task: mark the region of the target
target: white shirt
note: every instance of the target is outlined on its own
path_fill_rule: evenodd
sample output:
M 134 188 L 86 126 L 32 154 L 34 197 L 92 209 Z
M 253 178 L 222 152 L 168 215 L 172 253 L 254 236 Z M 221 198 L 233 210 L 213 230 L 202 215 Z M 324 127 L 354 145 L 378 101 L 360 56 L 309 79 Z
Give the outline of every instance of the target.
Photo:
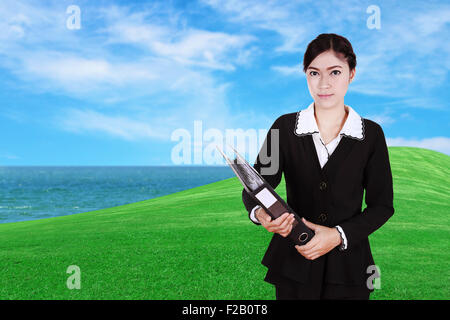
M 325 165 L 329 158 L 336 148 L 341 140 L 342 136 L 346 136 L 360 140 L 363 140 L 363 119 L 349 106 L 345 105 L 345 109 L 349 112 L 347 118 L 340 132 L 333 140 L 326 144 L 324 143 L 319 131 L 316 120 L 314 116 L 314 102 L 312 102 L 307 109 L 301 110 L 298 115 L 295 132 L 298 135 L 307 135 L 311 133 L 321 168 Z M 344 232 L 340 226 L 336 226 L 336 227 L 340 233 L 343 240 L 343 249 L 346 250 L 348 243 Z M 250 214 L 250 219 L 255 223 L 260 224 L 255 215 L 255 210 L 261 207 L 257 205 L 252 210 Z

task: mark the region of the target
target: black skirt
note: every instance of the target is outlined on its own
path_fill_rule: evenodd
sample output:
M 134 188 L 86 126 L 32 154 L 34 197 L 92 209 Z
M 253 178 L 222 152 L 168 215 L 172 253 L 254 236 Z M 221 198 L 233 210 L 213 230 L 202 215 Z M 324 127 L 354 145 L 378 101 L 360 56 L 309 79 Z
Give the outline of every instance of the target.
M 269 269 L 264 280 L 274 285 L 276 290 L 276 300 L 283 300 L 288 299 L 307 300 L 332 299 L 349 299 L 368 300 L 371 292 L 373 292 L 373 289 L 369 289 L 366 284 L 360 285 L 353 285 L 333 284 L 324 282 L 325 276 L 324 272 L 327 255 L 325 255 L 315 260 L 311 261 L 311 265 L 307 282 L 305 283 L 301 283 L 274 272 Z

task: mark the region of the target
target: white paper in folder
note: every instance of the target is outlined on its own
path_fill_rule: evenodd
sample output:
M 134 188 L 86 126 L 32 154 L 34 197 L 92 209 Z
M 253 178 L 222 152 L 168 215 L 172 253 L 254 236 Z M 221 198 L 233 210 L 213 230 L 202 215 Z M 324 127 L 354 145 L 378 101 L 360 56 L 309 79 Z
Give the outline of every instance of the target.
M 271 207 L 277 200 L 270 191 L 265 188 L 263 189 L 255 195 L 258 200 L 267 208 Z

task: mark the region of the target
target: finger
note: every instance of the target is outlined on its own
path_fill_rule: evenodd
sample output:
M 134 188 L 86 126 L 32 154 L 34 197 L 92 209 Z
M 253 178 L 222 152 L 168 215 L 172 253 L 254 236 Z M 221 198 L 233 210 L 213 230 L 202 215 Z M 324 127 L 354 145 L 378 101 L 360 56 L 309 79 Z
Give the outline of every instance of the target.
M 318 253 L 320 251 L 317 249 L 313 249 L 308 251 L 301 250 L 300 253 L 306 257 L 310 257 Z
M 310 242 L 303 246 L 302 247 L 304 248 L 301 248 L 303 252 L 307 253 L 308 252 L 312 252 L 312 251 L 317 249 L 320 244 L 320 240 L 319 239 L 315 239 L 313 238 Z
M 287 231 L 289 235 L 290 234 L 293 228 L 292 223 L 291 226 L 290 224 Z
M 314 260 L 318 258 L 319 258 L 322 254 L 318 252 L 314 254 L 311 254 L 309 259 L 312 260 Z
M 278 233 L 284 237 L 286 237 L 291 233 L 292 227 L 293 226 L 288 226 L 288 227 L 284 229 L 280 232 Z
M 285 220 L 285 222 L 281 225 L 280 226 L 280 231 L 285 232 L 290 232 L 292 229 L 293 225 L 293 221 L 290 217 Z
M 292 226 L 295 220 L 295 218 L 294 214 L 289 214 L 289 216 L 285 219 L 287 220 L 285 220 L 288 225 L 288 226 Z
M 308 228 L 313 229 L 311 230 L 315 231 L 319 228 L 316 228 L 319 226 L 315 224 L 311 222 L 310 222 L 304 218 L 302 218 L 302 220 Z
M 263 226 L 265 227 L 267 231 L 272 232 L 273 232 L 273 227 L 269 224 L 271 223 L 267 223 Z
M 278 224 L 280 225 L 284 223 L 287 220 L 289 220 L 290 214 L 287 212 L 285 213 L 275 220 L 278 220 Z
M 296 250 L 304 256 L 308 255 L 306 254 L 304 248 L 301 247 L 303 246 L 298 246 L 300 247 Z
M 300 246 L 300 250 L 303 252 L 310 250 L 316 246 L 320 241 L 317 237 L 318 236 L 314 236 L 307 244 Z
M 320 255 L 319 252 L 315 251 L 307 253 L 306 253 L 302 251 L 298 253 L 300 253 L 300 254 L 306 258 L 306 259 L 311 260 Z
M 284 219 L 284 221 L 276 228 L 280 231 L 285 231 L 290 227 L 288 226 L 292 225 L 291 219 L 288 215 L 288 217 Z
M 305 254 L 303 252 L 299 252 L 305 259 L 309 260 L 313 260 L 314 258 L 314 256 Z
M 264 227 L 265 228 L 269 231 L 271 232 L 271 230 L 268 230 L 272 228 L 272 224 L 271 223 L 272 221 L 270 216 L 268 214 L 267 217 L 264 217 L 261 222 L 261 223 Z
M 317 246 L 309 250 L 303 251 L 304 254 L 309 256 L 313 256 L 317 254 L 322 252 L 322 248 L 319 246 Z
M 288 230 L 287 232 L 289 235 L 292 231 L 292 227 L 293 229 L 292 225 L 291 225 Z
M 278 230 L 277 226 L 273 224 L 273 221 L 266 224 L 266 229 L 271 232 L 275 232 L 274 233 L 278 231 Z
M 289 213 L 285 213 L 279 217 L 271 222 L 272 226 L 277 227 L 279 227 L 285 220 L 286 219 L 289 217 Z
M 272 230 L 277 233 L 278 233 L 284 237 L 285 237 L 291 233 L 293 225 L 293 223 L 295 219 L 294 215 L 289 213 L 286 213 L 282 215 L 289 214 L 285 217 L 282 218 L 284 218 L 284 222 L 278 226 L 273 226 L 273 228 Z M 278 217 L 281 218 L 282 216 Z
M 271 228 L 271 221 L 269 220 L 264 220 L 262 221 L 261 222 L 261 223 L 266 229 Z

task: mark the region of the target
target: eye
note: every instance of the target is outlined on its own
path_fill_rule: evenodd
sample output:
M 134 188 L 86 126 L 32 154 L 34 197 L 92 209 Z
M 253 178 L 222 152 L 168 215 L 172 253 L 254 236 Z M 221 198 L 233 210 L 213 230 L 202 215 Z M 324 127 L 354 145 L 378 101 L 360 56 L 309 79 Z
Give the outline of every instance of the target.
M 311 71 L 310 74 L 312 76 L 316 75 L 312 73 L 318 73 L 315 71 Z
M 341 72 L 338 70 L 334 70 L 331 72 L 335 75 L 339 75 Z M 337 73 L 334 72 L 339 72 Z

